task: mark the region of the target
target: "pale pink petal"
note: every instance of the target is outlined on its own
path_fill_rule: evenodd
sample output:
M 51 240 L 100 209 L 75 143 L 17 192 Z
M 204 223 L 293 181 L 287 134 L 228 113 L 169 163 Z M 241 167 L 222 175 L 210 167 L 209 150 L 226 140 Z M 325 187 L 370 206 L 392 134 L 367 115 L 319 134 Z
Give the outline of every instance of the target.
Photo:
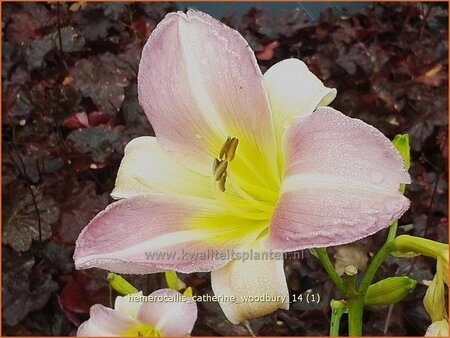
M 145 136 L 136 138 L 127 144 L 123 158 L 117 175 L 115 187 L 111 195 L 114 199 L 127 198 L 139 195 L 158 192 L 162 193 L 201 196 L 205 198 L 213 198 L 211 178 L 197 173 L 178 163 L 157 143 L 156 138 Z
M 80 325 L 77 332 L 77 336 L 120 336 L 138 324 L 138 322 L 129 317 L 124 315 L 117 311 L 98 304 L 91 306 L 89 320 Z
M 245 320 L 265 315 L 270 313 L 280 308 L 285 309 L 289 309 L 289 295 L 283 265 L 284 262 L 281 253 L 273 253 L 265 252 L 260 246 L 257 241 L 251 248 L 241 252 L 242 258 L 248 254 L 252 259 L 235 260 L 230 262 L 222 268 L 211 272 L 211 281 L 214 294 L 222 299 L 219 303 L 226 316 L 230 322 L 237 324 Z M 235 296 L 235 302 L 229 300 L 231 296 Z M 244 297 L 253 297 L 253 300 Z M 257 301 L 255 297 L 260 297 Z
M 197 319 L 197 304 L 190 298 L 186 301 L 181 301 L 181 295 L 180 293 L 170 289 L 161 289 L 150 294 L 150 297 L 166 297 L 167 301 L 157 302 L 151 302 L 151 301 L 143 303 L 138 314 L 138 320 L 143 323 L 153 326 L 157 330 L 162 333 L 163 336 L 189 336 Z
M 399 155 L 389 140 L 376 129 L 360 120 L 350 118 L 331 108 L 319 108 L 312 115 L 295 121 L 285 135 L 284 143 L 286 167 L 281 192 L 281 196 L 272 218 L 268 237 L 264 238 L 264 244 L 267 249 L 288 250 L 333 246 L 352 242 L 372 234 L 388 226 L 400 217 L 409 208 L 409 200 L 399 192 L 400 183 L 410 183 L 410 178 Z
M 267 224 L 239 218 L 231 215 L 210 200 L 194 198 L 180 198 L 164 195 L 153 194 L 121 200 L 110 205 L 90 222 L 82 232 L 77 240 L 74 257 L 75 264 L 78 269 L 97 267 L 120 273 L 151 273 L 169 269 L 182 272 L 207 271 L 223 266 L 229 259 L 216 259 L 214 252 L 225 252 L 229 249 L 236 249 L 250 241 L 254 240 Z
M 319 106 L 325 106 L 332 102 L 336 95 L 336 89 L 325 87 L 323 83 L 311 72 L 303 62 L 294 58 L 283 60 L 270 67 L 264 75 L 264 84 L 268 94 L 274 121 L 275 129 L 280 140 L 283 133 L 292 123 L 295 118 L 309 115 Z
M 252 51 L 240 34 L 204 13 L 190 10 L 187 14 L 181 12 L 168 14 L 152 33 L 143 50 L 138 77 L 139 100 L 156 133 L 158 140 L 169 153 L 173 153 L 184 164 L 206 175 L 210 174 L 213 160 L 218 154 L 227 137 L 238 137 L 240 141 L 237 156 L 245 158 L 252 163 L 246 156 L 257 159 L 263 169 L 275 166 L 276 162 L 274 136 L 270 109 L 261 74 Z

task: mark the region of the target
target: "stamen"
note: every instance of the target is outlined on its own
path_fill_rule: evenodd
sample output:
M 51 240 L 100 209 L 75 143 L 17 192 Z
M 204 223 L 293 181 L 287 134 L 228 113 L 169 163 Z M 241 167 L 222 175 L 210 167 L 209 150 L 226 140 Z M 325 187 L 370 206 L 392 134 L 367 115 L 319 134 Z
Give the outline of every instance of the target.
M 228 161 L 225 160 L 225 161 L 220 162 L 219 160 L 219 164 L 215 170 L 214 175 L 215 173 L 215 179 L 216 181 L 220 181 L 223 177 L 224 176 L 226 176 L 226 170 L 228 166 Z
M 236 152 L 239 142 L 238 138 L 234 137 L 227 137 L 227 138 L 219 153 L 218 157 L 214 159 L 213 166 L 213 172 L 211 179 L 213 184 L 214 194 L 218 200 L 222 202 L 224 207 L 234 214 L 244 218 L 255 220 L 267 220 L 273 212 L 275 205 L 274 201 L 276 197 L 274 192 L 263 187 L 255 186 L 236 177 L 233 173 L 227 171 L 230 167 L 230 162 L 235 158 Z M 231 191 L 225 193 L 226 189 L 226 185 L 230 186 Z
M 218 182 L 220 190 L 225 193 L 226 188 L 225 186 L 227 175 L 226 171 L 228 167 L 229 162 L 234 159 L 236 151 L 239 141 L 236 137 L 228 137 L 221 149 L 219 155 L 219 157 L 214 159 L 213 166 L 213 172 L 215 180 Z
M 225 185 L 227 176 L 226 171 L 220 179 L 218 183 L 219 189 L 223 192 L 225 192 L 226 188 Z
M 228 137 L 226 141 L 222 147 L 219 154 L 219 158 L 222 159 L 223 159 L 226 152 L 232 140 L 232 138 Z
M 231 161 L 234 159 L 236 151 L 239 141 L 237 138 L 232 138 L 225 153 L 225 158 L 230 161 Z
M 217 168 L 221 162 L 221 161 L 216 158 L 215 157 L 213 164 L 213 173 L 215 173 Z

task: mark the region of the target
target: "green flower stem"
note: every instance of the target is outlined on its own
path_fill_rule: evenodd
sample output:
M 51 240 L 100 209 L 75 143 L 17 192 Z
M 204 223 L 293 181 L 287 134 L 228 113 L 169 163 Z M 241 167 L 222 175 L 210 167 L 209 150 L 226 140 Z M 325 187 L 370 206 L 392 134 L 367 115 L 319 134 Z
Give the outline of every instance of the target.
M 332 311 L 331 317 L 330 334 L 331 337 L 335 337 L 339 336 L 340 323 L 342 316 L 346 311 L 346 306 L 345 302 L 341 301 L 331 300 L 330 304 Z
M 362 336 L 362 322 L 363 318 L 364 298 L 359 296 L 355 298 L 348 301 L 348 320 L 349 336 Z
M 349 336 L 362 336 L 362 324 L 364 304 L 365 297 L 367 290 L 380 266 L 392 250 L 393 244 L 397 230 L 397 221 L 391 224 L 386 241 L 377 253 L 371 262 L 359 286 L 357 294 L 355 298 L 349 300 L 348 304 L 349 326 Z
M 342 279 L 337 273 L 335 270 L 333 265 L 328 255 L 326 248 L 316 248 L 318 249 L 314 249 L 318 259 L 320 260 L 325 270 L 333 282 L 345 296 L 346 292 L 347 294 L 347 286 Z
M 365 274 L 364 275 L 360 285 L 358 291 L 361 296 L 365 296 L 367 289 L 371 283 L 378 269 L 383 262 L 392 250 L 393 246 L 392 244 L 395 238 L 397 230 L 397 221 L 392 223 L 390 227 L 386 242 L 385 242 L 381 248 L 377 253 L 371 262 Z

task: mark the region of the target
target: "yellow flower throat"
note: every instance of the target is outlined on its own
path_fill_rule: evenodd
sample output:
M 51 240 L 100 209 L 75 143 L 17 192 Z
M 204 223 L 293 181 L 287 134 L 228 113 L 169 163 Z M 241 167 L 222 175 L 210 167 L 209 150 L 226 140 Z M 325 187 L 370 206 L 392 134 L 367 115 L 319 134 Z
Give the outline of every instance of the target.
M 275 205 L 278 199 L 278 193 L 262 185 L 255 185 L 245 176 L 249 169 L 255 171 L 254 167 L 250 165 L 238 157 L 237 150 L 239 143 L 238 137 L 228 137 L 221 149 L 217 158 L 214 158 L 212 180 L 214 192 L 216 197 L 227 210 L 233 214 L 247 219 L 256 220 L 268 220 L 272 216 Z M 236 156 L 237 163 L 233 162 L 233 166 L 231 163 Z

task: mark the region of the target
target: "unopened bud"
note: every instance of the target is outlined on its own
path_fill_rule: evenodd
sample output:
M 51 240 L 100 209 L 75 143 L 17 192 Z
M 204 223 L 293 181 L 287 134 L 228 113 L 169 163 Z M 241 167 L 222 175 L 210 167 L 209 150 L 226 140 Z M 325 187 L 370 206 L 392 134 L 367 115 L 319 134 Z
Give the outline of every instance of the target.
M 111 287 L 120 294 L 123 295 L 133 294 L 138 292 L 138 290 L 131 284 L 122 277 L 119 275 L 112 273 L 108 273 L 107 279 Z
M 394 146 L 402 157 L 404 165 L 407 171 L 410 167 L 410 150 L 409 135 L 407 134 L 400 134 L 395 136 L 394 140 L 392 142 Z M 401 184 L 400 186 L 400 190 L 403 194 L 405 191 L 405 184 Z
M 165 279 L 167 284 L 170 289 L 177 291 L 179 290 L 179 286 L 177 274 L 175 271 L 165 271 Z
M 402 300 L 412 291 L 413 291 L 417 283 L 416 280 L 410 278 L 406 276 L 401 277 L 391 277 L 384 279 L 369 286 L 365 296 L 365 305 L 370 306 L 382 306 L 394 304 Z
M 183 296 L 184 296 L 188 298 L 192 297 L 193 296 L 193 292 L 191 287 L 187 287 L 183 294 Z
M 392 142 L 394 146 L 402 157 L 405 167 L 408 170 L 410 167 L 410 150 L 409 135 L 407 134 L 400 134 L 395 136 L 394 140 Z

